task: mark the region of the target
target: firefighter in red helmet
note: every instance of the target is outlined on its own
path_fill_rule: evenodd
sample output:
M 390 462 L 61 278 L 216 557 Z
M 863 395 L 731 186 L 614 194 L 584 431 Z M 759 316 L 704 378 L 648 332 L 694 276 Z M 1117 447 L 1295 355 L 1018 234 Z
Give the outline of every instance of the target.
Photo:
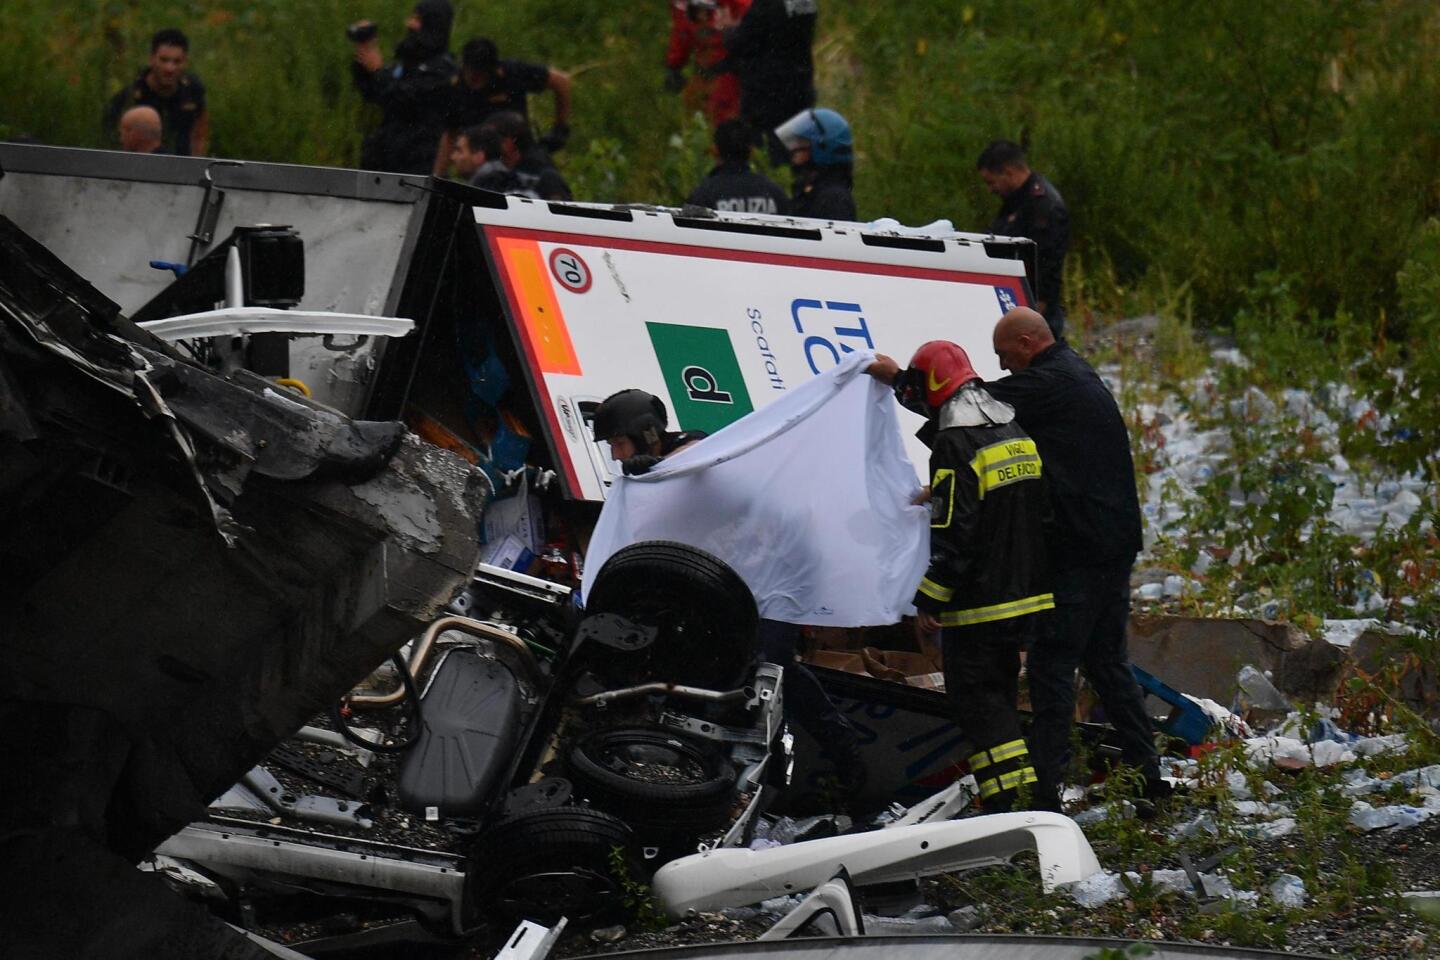
M 946 691 L 972 749 L 968 762 L 987 813 L 1015 809 L 1037 780 L 1020 727 L 1016 703 L 1021 649 L 1041 626 L 1041 619 L 1052 607 L 1043 525 L 1048 511 L 1041 462 L 1034 443 L 1017 424 L 1012 407 L 991 397 L 962 347 L 944 340 L 922 344 L 904 372 L 889 357 L 879 356 L 867 372 L 893 385 L 900 404 L 928 418 L 919 435 L 930 447 L 931 561 L 914 597 L 922 630 L 941 631 Z

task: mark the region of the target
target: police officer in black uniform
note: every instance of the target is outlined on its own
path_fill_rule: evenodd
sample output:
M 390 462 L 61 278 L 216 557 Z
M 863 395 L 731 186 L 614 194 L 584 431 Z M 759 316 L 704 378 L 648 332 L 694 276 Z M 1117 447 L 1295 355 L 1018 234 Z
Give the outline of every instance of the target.
M 351 33 L 357 44 L 351 76 L 362 97 L 384 109 L 380 127 L 366 139 L 362 147 L 361 167 L 372 170 L 425 175 L 432 172 L 454 86 L 458 81 L 458 69 L 448 50 L 453 13 L 449 0 L 420 0 L 407 23 L 407 33 L 395 47 L 395 63 L 384 66 L 371 23 L 355 24 Z
M 714 134 L 715 151 L 720 161 L 686 199 L 686 204 L 705 207 L 719 211 L 776 214 L 787 213 L 788 200 L 782 188 L 767 177 L 750 169 L 749 160 L 753 145 L 753 133 L 743 121 L 729 120 L 718 125 Z
M 818 9 L 817 0 L 754 0 L 739 24 L 724 36 L 727 60 L 716 68 L 717 72 L 734 71 L 740 80 L 741 116 L 755 131 L 770 131 L 800 110 L 813 106 L 816 99 L 813 77 L 812 50 Z M 785 154 L 774 141 L 770 141 L 772 163 L 784 162 Z
M 1161 778 L 1151 723 L 1128 661 L 1126 633 L 1130 601 L 1130 571 L 1142 543 L 1141 520 L 1128 432 L 1116 402 L 1096 372 L 1063 341 L 1057 343 L 1044 317 L 1022 306 L 1006 313 L 994 329 L 994 350 L 1010 376 L 986 384 L 990 394 L 1014 407 L 1019 424 L 1033 437 L 1044 462 L 1055 520 L 1050 535 L 1055 600 L 1054 629 L 1038 638 L 1026 662 L 1034 718 L 1029 739 L 1039 780 L 1037 794 L 1049 808 L 1058 810 L 1063 776 L 1070 760 L 1070 728 L 1075 708 L 1075 671 L 1082 668 L 1121 740 L 1123 761 L 1143 774 L 1145 800 L 1164 799 L 1171 789 Z
M 483 132 L 498 137 L 500 160 L 513 179 L 515 187 L 503 191 L 513 195 L 555 201 L 567 201 L 572 199 L 571 191 L 544 148 L 534 142 L 529 122 L 518 113 L 506 111 L 494 115 L 479 128 Z
M 988 145 L 980 155 L 977 165 L 980 175 L 990 192 L 1002 198 L 1002 206 L 989 231 L 997 235 L 1028 238 L 1036 243 L 1036 275 L 1033 279 L 1038 310 L 1045 318 L 1056 338 L 1062 338 L 1066 316 L 1061 297 L 1064 259 L 1069 246 L 1070 230 L 1069 212 L 1058 190 L 1045 178 L 1029 168 L 1022 147 L 1008 140 L 997 140 Z
M 987 814 L 1008 811 L 1033 789 L 1037 776 L 1021 731 L 1017 706 L 1020 650 L 1041 632 L 1040 617 L 1053 608 L 1044 525 L 1048 509 L 1041 458 L 1035 443 L 1015 420 L 1015 410 L 991 396 L 962 348 L 946 340 L 923 343 L 902 374 L 889 357 L 878 357 L 867 372 L 893 383 L 900 403 L 928 419 L 919 436 L 930 446 L 930 563 L 914 597 L 920 628 L 928 634 L 940 630 L 947 695 L 973 751 L 967 760 Z
M 518 60 L 500 59 L 497 45 L 490 38 L 478 37 L 467 41 L 462 49 L 461 64 L 461 82 L 455 85 L 446 117 L 446 130 L 437 153 L 436 176 L 444 175 L 444 163 L 455 138 L 463 131 L 479 125 L 501 112 L 515 112 L 528 120 L 529 96 L 550 90 L 555 97 L 554 124 L 539 142 L 550 152 L 559 150 L 568 142 L 569 132 L 571 81 L 569 75 L 550 66 Z
M 125 112 L 136 106 L 150 106 L 161 116 L 163 152 L 184 156 L 205 154 L 208 146 L 208 117 L 205 88 L 199 77 L 185 70 L 188 60 L 188 38 L 178 29 L 166 28 L 152 35 L 150 61 L 133 82 L 110 100 L 103 118 L 107 140 L 114 142 L 118 135 L 118 121 Z
M 827 107 L 801 110 L 774 131 L 777 138 L 789 152 L 794 178 L 790 214 L 798 217 L 855 222 L 858 218 L 852 192 L 853 178 L 853 144 L 850 126 L 843 116 Z

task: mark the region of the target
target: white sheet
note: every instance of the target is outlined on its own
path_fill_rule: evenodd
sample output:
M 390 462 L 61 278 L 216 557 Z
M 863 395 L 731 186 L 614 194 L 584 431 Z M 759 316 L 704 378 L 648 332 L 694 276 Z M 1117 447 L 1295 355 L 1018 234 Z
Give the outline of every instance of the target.
M 795 623 L 837 626 L 890 624 L 912 611 L 911 598 L 928 565 L 928 508 L 909 503 L 918 488 L 915 471 L 905 453 L 891 389 L 863 373 L 875 354 L 856 352 L 835 367 L 704 440 L 669 457 L 645 476 L 620 478 L 611 489 L 591 541 L 585 565 L 586 587 L 614 551 L 642 540 L 676 540 L 709 551 L 734 568 L 754 592 L 762 617 Z

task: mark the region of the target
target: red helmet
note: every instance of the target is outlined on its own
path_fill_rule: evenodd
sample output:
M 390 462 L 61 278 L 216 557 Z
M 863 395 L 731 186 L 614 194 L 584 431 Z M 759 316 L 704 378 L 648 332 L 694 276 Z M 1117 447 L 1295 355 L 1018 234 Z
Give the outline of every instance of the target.
M 908 409 L 924 414 L 930 409 L 939 408 L 965 384 L 979 378 L 963 348 L 949 341 L 934 340 L 923 344 L 912 357 L 909 368 L 900 375 L 895 384 L 897 399 Z

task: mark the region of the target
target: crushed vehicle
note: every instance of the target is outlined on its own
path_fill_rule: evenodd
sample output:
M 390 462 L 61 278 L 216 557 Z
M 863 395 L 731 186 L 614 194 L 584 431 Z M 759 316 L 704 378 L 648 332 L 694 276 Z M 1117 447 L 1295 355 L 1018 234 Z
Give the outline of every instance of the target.
M 746 847 L 762 812 L 823 804 L 834 773 L 818 744 L 794 741 L 784 723 L 778 666 L 756 661 L 754 598 L 732 570 L 693 546 L 643 542 L 614 555 L 578 603 L 585 542 L 616 469 L 589 426 L 600 399 L 631 386 L 665 398 L 680 429 L 718 430 L 857 349 L 902 355 L 940 335 L 970 346 L 982 374 L 995 375 L 988 330 L 1007 307 L 1030 302 L 1025 241 L 698 212 L 535 202 L 412 177 L 0 144 L 0 203 L 19 262 L 45 267 L 6 272 L 9 313 L 69 376 L 116 383 L 148 430 L 111 424 L 90 405 L 52 417 L 66 455 L 49 468 L 6 473 L 16 497 L 9 541 L 38 574 L 7 586 L 22 662 L 20 703 L 69 703 L 87 682 L 99 702 L 87 723 L 120 716 L 129 747 L 93 731 L 70 752 L 111 776 L 100 791 L 84 775 L 64 784 L 67 804 L 118 796 L 84 818 L 110 858 L 138 860 L 245 930 L 282 931 L 343 951 L 346 936 L 450 937 L 520 916 L 597 918 L 667 861 Z M 815 671 L 861 732 L 871 776 L 860 805 L 915 804 L 955 782 L 964 750 L 925 653 L 886 653 L 884 629 L 830 632 L 838 650 Z M 8 443 L 34 447 L 24 402 L 4 408 Z M 47 750 L 56 742 L 43 710 L 16 724 Z M 136 497 L 128 478 L 153 475 L 166 497 Z M 831 855 L 816 848 L 807 876 L 828 873 Z M 75 641 L 104 632 L 102 653 L 82 653 Z M 120 247 L 121 230 L 133 230 L 155 248 Z M 34 407 L 35 380 L 10 393 Z M 332 515 L 375 528 L 332 530 Z M 899 816 L 897 830 L 938 827 Z M 60 545 L 84 542 L 83 563 Z
M 498 568 L 485 568 L 460 603 L 486 619 L 449 615 L 435 620 L 397 665 L 396 690 L 347 697 L 351 716 L 332 713 L 329 728 L 306 727 L 211 804 L 207 814 L 158 847 L 157 869 L 183 870 L 212 884 L 211 897 L 243 902 L 253 924 L 268 930 L 295 922 L 294 893 L 323 894 L 322 918 L 338 913 L 416 923 L 438 936 L 457 936 L 497 922 L 505 933 L 521 917 L 582 922 L 615 913 L 626 881 L 639 882 L 678 853 L 748 842 L 757 812 L 789 771 L 777 665 L 755 662 L 755 608 L 747 589 L 730 570 L 700 551 L 675 544 L 649 543 L 616 555 L 579 623 L 563 593 Z M 695 657 L 696 641 L 712 653 Z

